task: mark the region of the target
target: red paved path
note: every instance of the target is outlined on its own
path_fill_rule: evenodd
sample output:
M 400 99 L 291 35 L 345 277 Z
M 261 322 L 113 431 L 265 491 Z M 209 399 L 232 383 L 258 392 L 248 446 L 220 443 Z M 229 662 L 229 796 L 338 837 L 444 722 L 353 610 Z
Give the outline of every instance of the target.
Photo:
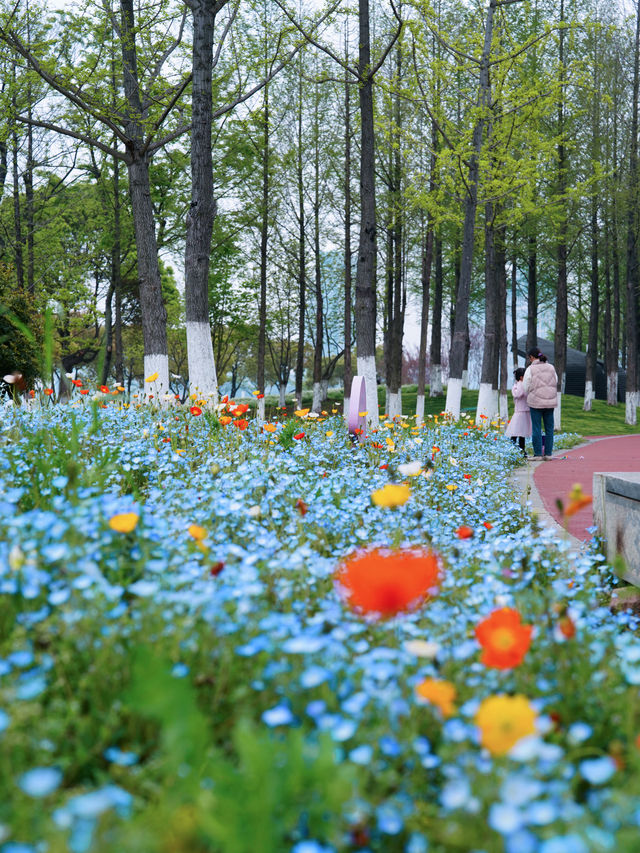
M 593 472 L 640 472 L 640 435 L 617 436 L 585 439 L 589 443 L 570 450 L 554 450 L 554 459 L 537 463 L 534 475 L 535 485 L 547 510 L 559 523 L 563 524 L 556 502 L 556 498 L 561 498 L 566 506 L 568 502 L 568 495 L 573 485 L 577 483 L 581 484 L 586 494 L 592 494 Z M 593 524 L 593 507 L 589 506 L 576 513 L 568 522 L 568 531 L 579 540 L 587 540 L 591 537 L 585 530 Z

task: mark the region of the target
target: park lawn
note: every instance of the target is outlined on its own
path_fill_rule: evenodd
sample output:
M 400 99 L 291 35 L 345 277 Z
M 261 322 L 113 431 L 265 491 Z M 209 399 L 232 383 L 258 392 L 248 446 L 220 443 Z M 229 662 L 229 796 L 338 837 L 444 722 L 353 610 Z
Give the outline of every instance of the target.
M 638 426 L 625 424 L 625 403 L 620 403 L 611 407 L 601 400 L 593 401 L 591 412 L 583 411 L 583 397 L 564 395 L 562 402 L 562 418 L 561 431 L 586 436 L 613 435 L 624 435 L 638 433 Z M 415 415 L 417 385 L 403 385 L 402 393 L 403 413 L 409 416 Z M 446 394 L 430 398 L 427 390 L 425 401 L 425 415 L 436 415 L 445 410 Z M 478 394 L 477 390 L 463 389 L 461 409 L 475 414 Z M 329 392 L 328 404 L 337 405 L 342 410 L 343 395 L 341 390 L 336 389 Z M 276 398 L 267 397 L 267 415 L 274 412 L 278 402 Z M 310 406 L 312 401 L 312 392 L 304 392 L 303 397 L 303 406 Z M 382 410 L 385 400 L 385 386 L 379 386 L 379 400 Z M 294 406 L 291 400 L 287 398 L 287 408 L 292 414 Z M 512 414 L 513 402 L 509 394 L 510 415 Z

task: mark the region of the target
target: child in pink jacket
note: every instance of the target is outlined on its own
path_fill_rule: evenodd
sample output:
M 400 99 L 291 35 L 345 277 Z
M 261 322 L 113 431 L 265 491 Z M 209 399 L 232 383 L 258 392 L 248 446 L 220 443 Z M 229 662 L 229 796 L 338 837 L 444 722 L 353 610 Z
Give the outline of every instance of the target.
M 512 391 L 514 402 L 514 413 L 507 427 L 505 434 L 510 437 L 514 444 L 518 444 L 526 459 L 525 446 L 525 438 L 532 436 L 532 424 L 531 420 L 530 409 L 527 403 L 527 396 L 524 387 L 523 380 L 525 369 L 519 367 L 514 371 L 515 381 Z

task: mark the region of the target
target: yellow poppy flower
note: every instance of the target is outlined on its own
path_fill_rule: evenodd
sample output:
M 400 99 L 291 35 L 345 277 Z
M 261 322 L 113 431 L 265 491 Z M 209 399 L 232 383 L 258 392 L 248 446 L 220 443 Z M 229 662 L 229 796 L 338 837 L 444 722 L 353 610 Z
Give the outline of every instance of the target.
M 427 678 L 416 687 L 415 692 L 418 697 L 437 707 L 445 718 L 452 716 L 455 712 L 454 700 L 456 697 L 456 689 L 454 685 L 446 680 Z
M 199 525 L 195 524 L 191 524 L 188 529 L 188 533 L 196 540 L 200 541 L 206 538 L 207 534 L 206 529 Z
M 475 717 L 475 722 L 481 732 L 481 744 L 495 755 L 504 755 L 522 738 L 536 733 L 536 713 L 527 698 L 521 695 L 510 696 L 500 695 L 488 697 L 481 703 Z
M 145 379 L 145 382 L 149 383 L 153 382 L 157 380 L 159 376 L 159 372 L 155 372 Z
M 395 484 L 389 483 L 380 489 L 373 492 L 371 496 L 373 503 L 378 506 L 387 507 L 393 507 L 403 505 L 409 500 L 410 494 L 410 488 L 405 484 Z
M 124 533 L 132 532 L 136 527 L 139 520 L 139 514 L 132 512 L 113 515 L 109 520 L 109 527 L 117 532 Z

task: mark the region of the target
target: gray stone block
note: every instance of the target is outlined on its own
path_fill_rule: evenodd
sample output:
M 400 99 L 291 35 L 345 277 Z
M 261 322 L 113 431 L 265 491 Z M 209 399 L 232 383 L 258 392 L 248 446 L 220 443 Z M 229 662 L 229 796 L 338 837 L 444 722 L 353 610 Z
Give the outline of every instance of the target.
M 605 542 L 607 559 L 612 564 L 617 555 L 621 556 L 625 563 L 625 568 L 620 575 L 628 582 L 640 587 L 640 473 L 612 472 L 596 472 L 593 477 L 593 506 L 594 522 Z

